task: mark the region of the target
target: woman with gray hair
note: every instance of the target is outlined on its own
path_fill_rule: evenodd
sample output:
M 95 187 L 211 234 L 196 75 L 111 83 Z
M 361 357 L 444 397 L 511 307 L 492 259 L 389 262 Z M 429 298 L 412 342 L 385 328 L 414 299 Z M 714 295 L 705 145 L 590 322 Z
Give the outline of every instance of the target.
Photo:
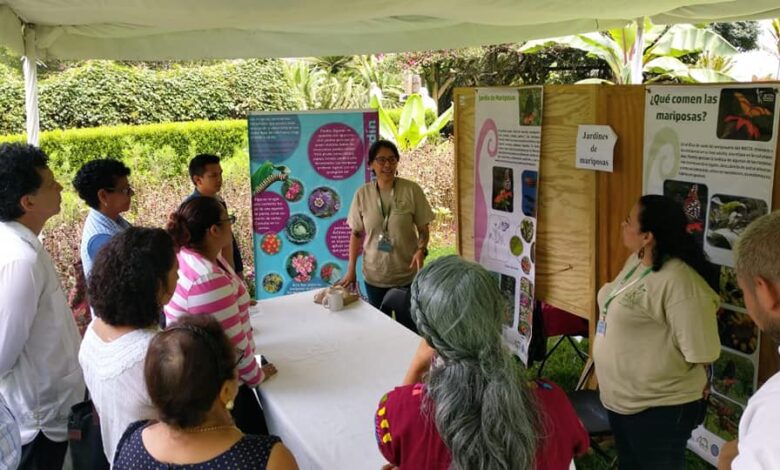
M 421 382 L 397 387 L 382 398 L 375 417 L 377 438 L 380 450 L 390 463 L 387 467 L 465 470 L 470 469 L 568 469 L 574 453 L 586 452 L 589 443 L 587 434 L 562 390 L 548 381 L 526 382 L 523 368 L 503 345 L 501 334 L 504 301 L 494 278 L 483 267 L 450 255 L 432 263 L 420 271 L 412 285 L 412 314 L 423 340 L 416 361 L 428 351 L 434 352 L 430 369 Z

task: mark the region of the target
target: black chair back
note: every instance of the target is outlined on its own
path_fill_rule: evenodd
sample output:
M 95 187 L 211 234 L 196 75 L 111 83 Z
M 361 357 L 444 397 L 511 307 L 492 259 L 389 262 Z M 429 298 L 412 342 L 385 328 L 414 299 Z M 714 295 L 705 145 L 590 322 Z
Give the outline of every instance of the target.
M 409 287 L 403 287 L 399 288 L 391 288 L 386 294 L 379 309 L 384 313 L 392 318 L 394 317 L 396 321 L 404 326 L 416 334 L 418 334 L 417 328 L 411 316 L 411 293 Z
M 594 452 L 604 459 L 610 469 L 615 468 L 616 462 L 616 457 L 610 456 L 601 446 L 598 441 L 602 438 L 610 436 L 612 434 L 607 411 L 600 399 L 598 391 L 584 389 L 590 377 L 594 371 L 594 365 L 592 359 L 588 359 L 582 374 L 574 391 L 567 394 L 571 403 L 575 410 L 578 417 L 583 424 L 590 437 L 590 445 Z

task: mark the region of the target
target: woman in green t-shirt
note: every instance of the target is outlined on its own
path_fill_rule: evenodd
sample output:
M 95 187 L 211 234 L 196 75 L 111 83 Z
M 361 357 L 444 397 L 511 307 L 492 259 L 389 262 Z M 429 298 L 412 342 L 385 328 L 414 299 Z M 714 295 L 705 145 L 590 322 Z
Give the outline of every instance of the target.
M 607 409 L 616 444 L 620 469 L 684 469 L 684 449 L 693 429 L 702 422 L 706 405 L 704 398 L 708 392 L 707 365 L 719 358 L 720 346 L 715 315 L 719 305 L 719 297 L 708 284 L 715 272 L 697 241 L 686 230 L 689 222 L 681 207 L 673 200 L 657 194 L 641 197 L 622 225 L 623 244 L 634 253 L 614 280 L 602 287 L 598 294 L 599 314 L 593 352 L 601 399 Z
M 397 147 L 389 140 L 377 140 L 370 148 L 368 154 L 368 165 L 376 178 L 359 188 L 352 201 L 347 221 L 352 231 L 349 248 L 349 263 L 346 276 L 338 283 L 346 287 L 354 285 L 356 278 L 356 262 L 362 246 L 363 256 L 363 272 L 368 300 L 374 307 L 379 308 L 386 293 L 393 287 L 409 287 L 416 273 L 423 267 L 429 239 L 429 223 L 434 220 L 434 215 L 423 191 L 417 183 L 397 176 L 397 170 L 400 157 Z M 398 320 L 413 330 L 414 326 L 410 318 Z

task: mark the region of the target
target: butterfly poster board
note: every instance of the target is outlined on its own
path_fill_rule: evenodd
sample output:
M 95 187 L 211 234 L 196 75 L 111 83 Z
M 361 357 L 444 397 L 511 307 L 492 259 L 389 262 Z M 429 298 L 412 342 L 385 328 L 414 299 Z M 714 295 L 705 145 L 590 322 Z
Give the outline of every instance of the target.
M 506 298 L 507 308 L 504 318 L 503 338 L 510 347 L 526 364 L 532 331 L 532 314 L 534 306 L 535 256 L 537 225 L 537 192 L 540 155 L 543 87 L 536 86 L 516 88 L 476 88 L 475 128 L 477 136 L 474 151 L 474 249 L 476 261 L 492 272 L 501 292 Z
M 306 112 L 250 113 L 248 122 L 257 298 L 262 299 L 311 290 L 331 285 L 346 273 L 349 255 L 350 229 L 346 221 L 351 202 L 358 188 L 370 180 L 366 163 L 369 146 L 378 138 L 378 117 L 376 111 L 312 111 Z M 358 286 L 362 284 L 360 257 L 357 268 Z
M 760 338 L 758 329 L 747 314 L 741 291 L 736 283 L 733 252 L 736 242 L 749 223 L 771 210 L 778 133 L 778 91 L 773 85 L 755 85 L 701 86 L 669 86 L 647 87 L 645 107 L 645 128 L 643 190 L 645 194 L 662 194 L 679 201 L 686 215 L 689 231 L 703 247 L 712 262 L 720 266 L 720 282 L 721 308 L 717 315 L 722 354 L 713 366 L 712 396 L 704 424 L 694 431 L 690 444 L 692 449 L 715 465 L 723 442 L 736 438 L 739 419 L 757 383 Z

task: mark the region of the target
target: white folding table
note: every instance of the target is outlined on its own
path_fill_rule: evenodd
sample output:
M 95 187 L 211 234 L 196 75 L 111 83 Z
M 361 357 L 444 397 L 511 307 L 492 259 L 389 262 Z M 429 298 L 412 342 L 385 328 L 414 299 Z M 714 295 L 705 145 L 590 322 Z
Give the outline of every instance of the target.
M 374 413 L 382 395 L 401 383 L 419 342 L 419 337 L 363 301 L 358 301 L 333 314 L 313 301 L 313 291 L 261 301 L 250 312 L 257 350 L 278 368 L 278 373 L 260 386 L 260 395 L 270 432 L 279 436 L 294 455 L 301 469 L 377 469 L 386 463 L 377 448 L 374 427 Z

